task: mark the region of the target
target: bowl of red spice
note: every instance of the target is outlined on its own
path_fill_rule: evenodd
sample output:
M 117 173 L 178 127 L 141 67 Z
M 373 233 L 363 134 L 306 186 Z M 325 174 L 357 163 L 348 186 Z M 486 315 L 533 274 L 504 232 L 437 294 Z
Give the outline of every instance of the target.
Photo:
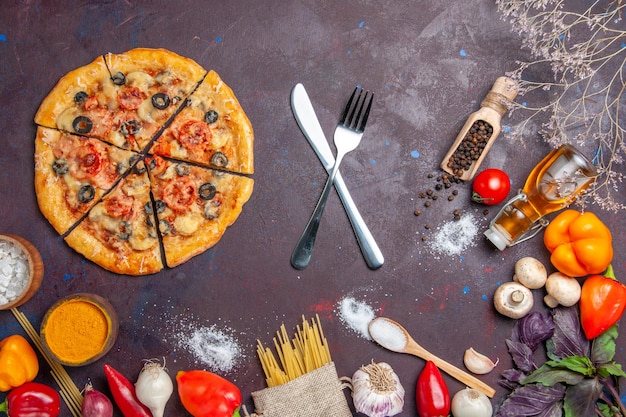
M 0 235 L 0 310 L 7 310 L 21 305 L 28 301 L 37 291 L 42 283 L 44 272 L 44 265 L 40 254 L 34 245 L 27 240 L 19 236 L 11 235 Z
M 46 353 L 62 365 L 71 366 L 83 366 L 94 362 L 103 357 L 114 345 L 118 335 L 119 321 L 114 308 L 107 300 L 98 295 L 90 293 L 77 293 L 65 297 L 59 300 L 50 307 L 44 316 L 40 330 L 40 334 L 42 345 Z

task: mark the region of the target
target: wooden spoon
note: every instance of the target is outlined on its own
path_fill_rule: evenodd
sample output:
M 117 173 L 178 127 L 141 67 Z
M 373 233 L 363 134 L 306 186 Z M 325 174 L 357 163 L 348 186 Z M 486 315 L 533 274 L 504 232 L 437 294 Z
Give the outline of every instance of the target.
M 369 332 L 372 339 L 387 349 L 395 352 L 411 354 L 425 360 L 434 362 L 437 367 L 464 384 L 481 392 L 491 398 L 495 395 L 495 389 L 473 376 L 427 351 L 414 340 L 404 327 L 392 320 L 384 317 L 380 317 L 371 321 L 369 325 Z

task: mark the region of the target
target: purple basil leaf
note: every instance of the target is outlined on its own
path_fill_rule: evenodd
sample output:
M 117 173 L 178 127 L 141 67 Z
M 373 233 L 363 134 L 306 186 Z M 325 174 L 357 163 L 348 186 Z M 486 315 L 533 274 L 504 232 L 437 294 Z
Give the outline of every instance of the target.
M 507 345 L 509 353 L 511 354 L 514 364 L 522 371 L 527 373 L 532 372 L 534 368 L 532 359 L 533 351 L 526 344 L 509 339 L 506 339 L 505 341 Z
M 544 315 L 538 312 L 533 312 L 520 319 L 515 326 L 518 327 L 519 341 L 525 344 L 534 352 L 542 343 L 553 335 L 555 327 L 554 321 L 549 314 Z
M 501 376 L 504 378 L 499 381 L 500 385 L 510 390 L 515 389 L 519 384 L 527 375 L 521 371 L 517 369 L 509 369 L 502 372 Z
M 565 394 L 564 407 L 566 415 L 577 416 L 594 416 L 596 403 L 600 397 L 602 390 L 602 384 L 595 378 L 591 379 L 585 379 L 577 384 L 568 387 Z
M 547 341 L 547 353 L 550 358 L 554 360 L 562 359 L 571 356 L 589 356 L 590 348 L 590 344 L 584 335 L 580 323 L 578 309 L 575 307 L 560 307 L 553 310 L 553 316 L 555 328 L 552 338 Z
M 521 386 L 515 389 L 502 404 L 496 412 L 495 417 L 518 417 L 535 416 L 540 415 L 544 417 L 562 417 L 562 403 L 565 393 L 565 386 L 560 384 L 550 387 L 537 384 Z

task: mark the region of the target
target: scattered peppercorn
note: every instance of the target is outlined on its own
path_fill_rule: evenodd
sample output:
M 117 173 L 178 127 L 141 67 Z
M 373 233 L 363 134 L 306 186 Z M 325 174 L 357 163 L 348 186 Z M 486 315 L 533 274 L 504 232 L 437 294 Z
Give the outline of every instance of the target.
M 422 214 L 421 210 L 417 209 L 414 211 L 414 215 L 417 216 L 421 215 Z

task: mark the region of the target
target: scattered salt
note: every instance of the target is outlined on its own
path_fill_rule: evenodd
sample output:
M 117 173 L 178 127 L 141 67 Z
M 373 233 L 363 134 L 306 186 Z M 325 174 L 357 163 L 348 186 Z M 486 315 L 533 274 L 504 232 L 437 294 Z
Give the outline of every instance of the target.
M 383 318 L 380 318 L 373 321 L 369 329 L 371 337 L 382 346 L 392 351 L 402 351 L 405 349 L 407 342 L 406 334 L 395 324 Z
M 432 239 L 429 240 L 431 249 L 438 253 L 445 254 L 450 256 L 461 255 L 466 249 L 474 244 L 474 240 L 478 232 L 477 221 L 473 214 L 467 213 L 458 220 L 447 222 L 440 226 Z
M 25 290 L 29 280 L 28 259 L 22 249 L 10 242 L 0 241 L 0 305 L 8 304 L 18 298 Z
M 186 350 L 191 353 L 197 362 L 206 366 L 211 370 L 215 372 L 229 372 L 238 364 L 243 356 L 243 352 L 237 340 L 232 335 L 232 331 L 227 328 L 220 329 L 216 325 L 206 326 L 198 326 L 194 324 L 187 324 L 179 323 L 176 332 L 173 334 L 174 340 L 178 347 Z
M 367 304 L 352 297 L 344 297 L 339 303 L 339 317 L 349 328 L 368 340 L 371 340 L 368 328 L 369 324 L 375 317 L 374 310 Z

